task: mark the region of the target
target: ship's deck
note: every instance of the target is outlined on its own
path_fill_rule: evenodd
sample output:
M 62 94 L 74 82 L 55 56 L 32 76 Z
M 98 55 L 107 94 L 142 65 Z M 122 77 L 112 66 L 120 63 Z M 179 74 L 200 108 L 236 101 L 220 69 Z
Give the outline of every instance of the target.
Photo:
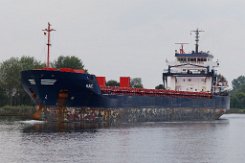
M 104 94 L 121 95 L 138 95 L 145 96 L 143 95 L 160 96 L 164 96 L 168 95 L 175 96 L 181 96 L 198 97 L 204 97 L 211 98 L 212 96 L 213 95 L 209 92 L 198 92 L 180 91 L 169 90 L 159 89 L 152 89 L 136 88 L 132 88 L 114 87 L 101 87 L 101 93 Z

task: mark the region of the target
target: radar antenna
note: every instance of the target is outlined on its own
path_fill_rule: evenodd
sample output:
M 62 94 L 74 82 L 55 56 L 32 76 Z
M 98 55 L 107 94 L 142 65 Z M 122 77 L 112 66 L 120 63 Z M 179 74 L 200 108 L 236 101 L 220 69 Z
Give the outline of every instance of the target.
M 181 45 L 180 49 L 179 50 L 180 55 L 181 54 L 185 54 L 184 47 L 185 44 L 190 44 L 188 43 L 174 43 L 177 44 Z
M 190 31 L 193 32 L 194 32 L 196 36 L 194 37 L 196 38 L 195 41 L 196 41 L 195 48 L 195 53 L 198 53 L 198 49 L 199 43 L 198 45 L 199 39 L 199 33 L 201 32 L 205 32 L 203 30 L 199 30 L 198 28 L 195 30 Z
M 48 28 L 46 28 L 43 30 L 41 31 L 44 31 L 44 35 L 48 34 L 48 43 L 46 45 L 48 46 L 47 55 L 47 61 L 46 66 L 49 67 L 50 67 L 50 59 L 49 61 L 50 57 L 50 45 L 51 47 L 50 38 L 50 32 L 55 31 L 54 29 L 51 29 L 51 25 L 48 21 Z

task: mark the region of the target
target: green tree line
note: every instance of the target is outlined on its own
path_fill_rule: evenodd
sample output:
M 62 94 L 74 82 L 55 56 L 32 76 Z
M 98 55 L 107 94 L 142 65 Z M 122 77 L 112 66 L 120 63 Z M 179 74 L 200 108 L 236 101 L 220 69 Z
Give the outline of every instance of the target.
M 232 82 L 232 86 L 233 88 L 231 92 L 230 91 L 231 101 L 231 108 L 244 109 L 245 109 L 245 76 L 239 76 L 239 77 L 233 80 Z

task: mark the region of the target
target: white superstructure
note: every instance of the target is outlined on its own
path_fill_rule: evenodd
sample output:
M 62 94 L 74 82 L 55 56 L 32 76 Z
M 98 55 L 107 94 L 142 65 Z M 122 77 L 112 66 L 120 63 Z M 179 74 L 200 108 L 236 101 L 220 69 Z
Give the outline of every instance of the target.
M 220 76 L 216 74 L 216 69 L 219 65 L 219 63 L 213 61 L 213 56 L 207 52 L 199 52 L 198 49 L 199 34 L 200 30 L 198 29 L 194 31 L 196 35 L 196 50 L 189 53 L 185 53 L 183 48 L 183 44 L 181 42 L 181 47 L 180 51 L 175 53 L 176 60 L 173 62 L 168 62 L 168 69 L 164 71 L 163 76 L 163 80 L 165 89 L 172 90 L 180 91 L 201 92 L 219 92 L 223 90 L 227 85 L 227 81 L 220 81 Z

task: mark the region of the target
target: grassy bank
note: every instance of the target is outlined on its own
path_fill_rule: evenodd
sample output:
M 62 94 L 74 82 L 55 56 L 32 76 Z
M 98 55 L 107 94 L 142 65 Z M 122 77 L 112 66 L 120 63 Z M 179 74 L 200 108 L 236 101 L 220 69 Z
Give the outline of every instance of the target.
M 245 109 L 241 109 L 233 108 L 231 109 L 226 112 L 227 114 L 236 113 L 241 114 L 245 114 Z
M 0 107 L 0 116 L 18 116 L 31 117 L 31 116 L 35 111 L 35 107 L 33 106 L 19 105 L 21 106 L 11 106 L 7 105 L 7 106 Z

